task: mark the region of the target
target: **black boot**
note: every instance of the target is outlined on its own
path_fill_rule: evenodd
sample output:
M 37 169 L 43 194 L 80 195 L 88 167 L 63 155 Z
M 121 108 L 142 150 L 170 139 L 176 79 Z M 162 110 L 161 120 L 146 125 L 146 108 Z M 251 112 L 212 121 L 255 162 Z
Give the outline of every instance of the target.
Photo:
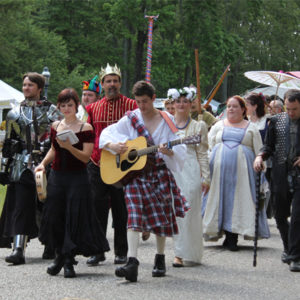
M 231 251 L 238 251 L 239 249 L 237 245 L 238 239 L 238 234 L 227 231 L 225 231 L 226 238 L 225 239 L 223 243 L 223 247 Z
M 105 257 L 104 253 L 103 253 L 96 255 L 92 256 L 88 259 L 86 263 L 90 266 L 95 266 L 99 264 L 99 262 L 105 261 L 106 258 Z
M 139 261 L 135 258 L 130 256 L 126 265 L 122 267 L 118 267 L 115 271 L 115 275 L 118 277 L 125 277 L 125 279 L 131 282 L 137 282 L 138 270 Z
M 76 277 L 76 274 L 73 266 L 74 262 L 75 262 L 74 257 L 67 256 L 65 259 L 64 266 L 64 277 L 67 278 L 72 278 Z
M 13 250 L 12 254 L 6 257 L 5 260 L 7 263 L 11 263 L 15 265 L 25 264 L 25 258 L 23 253 L 23 249 L 21 248 L 17 248 Z
M 157 254 L 155 255 L 154 266 L 152 272 L 152 277 L 164 277 L 166 272 L 165 259 L 165 255 L 163 254 Z
M 6 262 L 11 263 L 15 265 L 25 264 L 25 258 L 24 254 L 27 242 L 28 236 L 22 235 L 18 235 L 14 237 L 14 249 L 11 255 L 7 256 L 5 259 Z
M 61 270 L 64 265 L 65 260 L 64 256 L 60 253 L 57 253 L 56 257 L 53 262 L 47 269 L 47 273 L 50 275 L 54 276 L 58 274 Z

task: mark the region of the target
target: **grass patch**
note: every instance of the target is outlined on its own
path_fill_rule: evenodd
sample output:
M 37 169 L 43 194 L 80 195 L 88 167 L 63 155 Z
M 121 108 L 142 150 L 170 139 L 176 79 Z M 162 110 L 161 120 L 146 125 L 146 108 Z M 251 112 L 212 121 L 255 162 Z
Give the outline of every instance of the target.
M 4 203 L 4 201 L 6 193 L 6 186 L 0 185 L 0 217 L 1 215 Z

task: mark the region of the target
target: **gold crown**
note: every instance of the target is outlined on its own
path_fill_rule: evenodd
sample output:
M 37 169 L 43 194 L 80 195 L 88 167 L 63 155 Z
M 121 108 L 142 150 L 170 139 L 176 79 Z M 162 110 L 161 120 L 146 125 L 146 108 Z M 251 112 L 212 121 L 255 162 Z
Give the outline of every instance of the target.
M 116 64 L 115 65 L 114 67 L 113 67 L 108 64 L 107 64 L 106 68 L 101 68 L 100 73 L 99 71 L 100 81 L 102 82 L 104 77 L 107 75 L 114 74 L 119 76 L 121 80 L 121 72 L 119 68 L 118 68 Z

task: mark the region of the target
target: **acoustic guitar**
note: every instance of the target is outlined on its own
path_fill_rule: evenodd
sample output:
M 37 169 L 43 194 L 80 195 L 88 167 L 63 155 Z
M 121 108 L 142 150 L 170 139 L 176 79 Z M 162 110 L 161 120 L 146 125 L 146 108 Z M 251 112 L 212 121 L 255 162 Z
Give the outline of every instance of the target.
M 140 136 L 133 140 L 128 140 L 126 143 L 128 149 L 125 153 L 121 154 L 114 155 L 109 151 L 102 149 L 100 164 L 100 171 L 101 177 L 104 183 L 109 184 L 116 184 L 123 181 L 124 182 L 123 178 L 131 172 L 142 170 L 146 166 L 147 160 L 147 154 L 153 153 L 157 152 L 159 147 L 158 145 L 147 147 L 147 141 L 144 136 Z M 201 142 L 201 135 L 194 135 L 178 139 L 170 142 L 171 147 L 181 144 L 197 144 Z M 168 143 L 163 144 L 167 145 Z

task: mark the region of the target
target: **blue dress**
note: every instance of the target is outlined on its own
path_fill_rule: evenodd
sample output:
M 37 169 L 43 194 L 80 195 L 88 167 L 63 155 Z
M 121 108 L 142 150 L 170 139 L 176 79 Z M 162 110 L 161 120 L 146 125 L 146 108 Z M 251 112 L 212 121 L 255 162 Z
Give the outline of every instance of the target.
M 209 141 L 212 151 L 210 159 L 211 185 L 205 209 L 203 224 L 204 236 L 206 240 L 218 240 L 222 235 L 224 230 L 242 235 L 247 239 L 253 239 L 255 230 L 255 213 L 256 199 L 255 184 L 256 174 L 253 169 L 253 162 L 255 157 L 262 145 L 260 134 L 254 125 L 250 124 L 245 128 L 240 128 L 225 126 L 223 121 L 219 121 L 211 130 L 209 134 Z M 259 225 L 259 236 L 265 238 L 270 236 L 265 209 L 260 210 Z

